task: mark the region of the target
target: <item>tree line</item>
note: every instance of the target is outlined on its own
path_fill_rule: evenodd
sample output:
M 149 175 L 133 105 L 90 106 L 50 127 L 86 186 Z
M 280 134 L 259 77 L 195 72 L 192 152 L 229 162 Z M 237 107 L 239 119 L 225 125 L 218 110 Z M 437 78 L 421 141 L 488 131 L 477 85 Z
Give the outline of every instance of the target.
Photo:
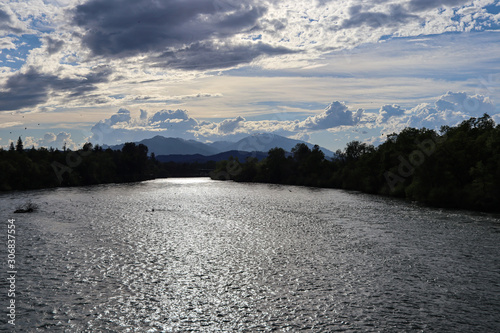
M 398 134 L 388 135 L 386 141 L 377 147 L 356 141 L 349 142 L 343 150 L 337 150 L 334 158 L 327 158 L 317 145 L 310 149 L 306 144 L 299 144 L 289 153 L 280 148 L 270 149 L 267 158 L 260 161 L 251 157 L 243 161 L 231 158 L 227 161 L 199 163 L 160 163 L 144 144 L 126 143 L 121 150 L 104 149 L 86 142 L 80 150 L 35 148 L 25 149 L 21 137 L 6 150 L 0 148 L 0 191 L 39 189 L 43 188 L 129 182 L 170 177 L 210 176 L 214 179 L 297 185 L 355 190 L 376 194 L 394 196 L 441 207 L 460 208 L 487 211 L 500 211 L 500 127 L 486 114 L 482 117 L 469 119 L 454 127 L 442 126 L 439 132 L 428 129 L 407 128 Z
M 428 129 L 407 128 L 398 134 L 388 135 L 386 141 L 377 147 L 356 141 L 349 142 L 343 150 L 337 150 L 335 158 L 327 159 L 317 145 L 312 150 L 304 144 L 297 144 L 289 155 L 281 148 L 270 149 L 267 158 L 259 162 L 254 158 L 248 158 L 244 163 L 234 159 L 218 162 L 216 169 L 210 175 L 214 179 L 296 185 L 344 189 L 400 197 L 438 207 L 459 208 L 486 211 L 500 211 L 500 126 L 496 126 L 491 117 L 486 114 L 482 117 L 469 119 L 454 127 L 442 126 L 439 132 Z
M 74 151 L 64 148 L 60 150 L 51 148 L 25 149 L 20 137 L 15 146 L 12 142 L 8 150 L 0 149 L 0 191 L 25 190 L 58 187 L 81 186 L 98 184 L 132 182 L 158 178 L 190 176 L 208 176 L 208 171 L 215 169 L 215 162 L 199 163 L 161 163 L 157 161 L 154 153 L 148 155 L 148 147 L 142 144 L 126 143 L 121 150 L 104 149 L 98 145 L 94 146 L 90 143 L 84 144 L 82 148 Z

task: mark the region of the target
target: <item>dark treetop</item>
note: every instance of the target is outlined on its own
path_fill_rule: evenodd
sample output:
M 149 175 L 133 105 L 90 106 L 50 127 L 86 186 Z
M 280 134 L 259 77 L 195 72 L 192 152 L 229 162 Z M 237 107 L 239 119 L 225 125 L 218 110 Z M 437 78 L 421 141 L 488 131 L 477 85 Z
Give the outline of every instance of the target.
M 438 134 L 435 130 L 407 128 L 400 133 L 388 135 L 386 142 L 377 147 L 356 141 L 350 142 L 343 151 L 338 150 L 334 159 L 327 159 L 317 146 L 311 149 L 300 143 L 292 151 L 292 155 L 287 157 L 284 150 L 279 148 L 271 149 L 267 158 L 259 162 L 255 159 L 249 158 L 244 163 L 234 160 L 218 162 L 216 170 L 210 175 L 214 179 L 229 179 L 248 182 L 261 182 L 347 189 L 399 197 L 441 207 L 459 208 L 488 211 L 500 211 L 500 127 L 486 114 L 480 118 L 471 118 L 454 127 L 443 126 Z

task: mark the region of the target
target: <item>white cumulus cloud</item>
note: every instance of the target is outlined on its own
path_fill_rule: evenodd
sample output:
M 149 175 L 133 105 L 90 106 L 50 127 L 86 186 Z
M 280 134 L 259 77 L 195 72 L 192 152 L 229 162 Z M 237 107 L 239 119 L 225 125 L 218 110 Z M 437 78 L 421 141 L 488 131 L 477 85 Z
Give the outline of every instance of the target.
M 386 105 L 382 106 L 379 112 L 377 119 L 377 124 L 381 124 L 387 121 L 389 118 L 403 115 L 405 111 L 401 106 L 393 104 L 394 105 Z
M 406 127 L 438 129 L 444 125 L 452 126 L 472 117 L 479 117 L 486 113 L 498 120 L 499 114 L 490 98 L 477 94 L 473 95 L 463 92 L 448 92 L 431 103 L 422 103 L 412 108 L 405 108 L 396 104 L 387 104 L 382 106 L 377 113 L 367 112 L 363 109 L 350 109 L 345 103 L 337 101 L 331 103 L 323 110 L 302 120 L 249 120 L 241 116 L 224 119 L 220 121 L 203 121 L 192 118 L 186 110 L 162 110 L 150 115 L 144 110 L 140 110 L 139 118 L 132 118 L 129 111 L 125 109 L 121 109 L 109 118 L 100 121 L 92 127 L 92 134 L 90 141 L 95 144 L 115 144 L 130 141 L 138 141 L 158 135 L 205 141 L 229 140 L 234 141 L 255 133 L 271 133 L 293 138 L 310 138 L 312 133 L 321 132 L 357 132 L 365 129 L 371 132 L 362 132 L 364 136 L 374 135 L 379 129 L 382 135 L 378 138 L 366 139 L 374 143 L 383 141 L 387 134 L 400 131 Z
M 44 134 L 43 138 L 37 139 L 33 137 L 27 137 L 23 140 L 23 144 L 26 149 L 33 147 L 38 148 L 42 147 L 47 148 L 61 149 L 65 148 L 75 150 L 81 148 L 73 140 L 70 133 L 64 132 L 60 132 L 56 134 L 52 132 L 47 132 L 49 133 Z
M 462 92 L 448 92 L 441 96 L 433 103 L 422 103 L 413 108 L 402 113 L 403 109 L 400 106 L 394 105 L 389 108 L 385 106 L 381 109 L 377 121 L 382 127 L 381 133 L 387 134 L 400 131 L 406 127 L 435 129 L 437 130 L 442 126 L 453 126 L 472 117 L 482 117 L 485 113 L 490 115 L 493 119 L 497 119 L 499 111 L 488 97 L 476 94 L 472 95 Z M 378 121 L 385 117 L 385 122 Z
M 323 130 L 343 126 L 352 126 L 358 124 L 361 120 L 364 110 L 360 109 L 354 112 L 349 110 L 347 106 L 343 103 L 337 101 L 332 103 L 321 113 L 317 115 L 309 117 L 305 120 L 299 123 L 297 127 L 300 129 L 309 130 Z
M 244 117 L 238 116 L 237 118 L 231 119 L 226 119 L 219 123 L 217 127 L 219 133 L 222 134 L 226 134 L 234 132 L 236 129 L 240 127 L 242 123 L 246 121 Z

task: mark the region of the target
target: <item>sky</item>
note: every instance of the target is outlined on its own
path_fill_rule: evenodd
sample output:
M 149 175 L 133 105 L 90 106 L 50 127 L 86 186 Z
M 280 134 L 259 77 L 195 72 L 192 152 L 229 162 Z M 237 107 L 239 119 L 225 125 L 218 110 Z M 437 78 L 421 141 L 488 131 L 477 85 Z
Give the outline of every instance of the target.
M 158 135 L 198 140 L 202 142 L 235 141 L 255 133 L 272 133 L 317 144 L 334 151 L 355 140 L 377 145 L 385 141 L 386 136 L 408 127 L 439 129 L 443 125 L 453 126 L 470 117 L 479 117 L 487 113 L 500 124 L 500 5 L 498 0 L 334 0 L 31 0 L 0 2 L 0 146 L 6 147 L 20 136 L 26 147 L 80 148 L 85 142 L 109 145 L 140 140 Z

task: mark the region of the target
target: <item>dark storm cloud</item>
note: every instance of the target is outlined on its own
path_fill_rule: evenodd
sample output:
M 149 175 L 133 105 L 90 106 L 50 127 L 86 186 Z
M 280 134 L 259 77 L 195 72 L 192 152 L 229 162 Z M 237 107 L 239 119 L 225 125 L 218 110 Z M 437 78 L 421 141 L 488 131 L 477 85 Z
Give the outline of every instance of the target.
M 83 39 L 85 45 L 91 49 L 95 55 L 120 56 L 126 56 L 151 51 L 162 51 L 167 48 L 187 45 L 213 37 L 226 37 L 242 31 L 254 27 L 258 18 L 266 11 L 263 7 L 248 5 L 229 6 L 225 7 L 216 5 L 221 1 L 191 0 L 171 0 L 165 1 L 143 0 L 93 0 L 77 7 L 74 19 L 77 24 L 86 29 Z
M 160 49 L 174 45 L 179 45 L 191 39 L 204 38 L 213 32 L 201 26 L 193 28 L 193 21 L 200 15 L 212 15 L 216 9 L 211 3 L 204 1 L 169 1 L 163 2 L 147 0 L 143 1 L 131 0 L 93 0 L 77 7 L 74 19 L 76 24 L 88 30 L 83 37 L 84 44 L 91 49 L 94 54 L 110 56 L 125 56 Z
M 422 11 L 434 8 L 438 8 L 444 6 L 449 6 L 451 7 L 461 5 L 472 1 L 470 0 L 410 0 L 409 5 L 410 10 L 415 11 Z
M 13 23 L 14 22 L 12 18 L 9 13 L 8 13 L 2 9 L 0 9 L 0 31 L 6 31 L 9 33 L 15 34 L 19 34 L 23 32 L 23 30 L 14 26 Z
M 29 107 L 34 107 L 47 101 L 51 93 L 59 93 L 63 92 L 68 94 L 68 98 L 74 98 L 84 96 L 89 92 L 97 89 L 95 84 L 108 81 L 108 78 L 111 73 L 108 68 L 100 68 L 96 70 L 91 74 L 85 77 L 75 79 L 71 78 L 61 78 L 55 75 L 41 73 L 31 67 L 26 73 L 17 73 L 10 77 L 1 89 L 0 96 L 0 111 L 17 110 Z
M 226 68 L 242 63 L 246 63 L 260 55 L 268 55 L 281 54 L 289 51 L 283 48 L 275 48 L 261 44 L 238 46 L 216 47 L 211 41 L 215 39 L 223 42 L 238 33 L 249 32 L 259 25 L 258 20 L 266 12 L 265 8 L 250 1 L 210 0 L 168 0 L 164 1 L 146 0 L 92 0 L 77 7 L 74 16 L 74 22 L 85 30 L 82 38 L 83 44 L 91 50 L 94 55 L 117 58 L 133 56 L 139 54 L 151 54 L 151 60 L 158 66 L 167 66 L 180 69 Z
M 408 13 L 404 7 L 400 5 L 393 5 L 389 6 L 389 10 L 386 12 L 375 12 L 365 11 L 362 5 L 357 5 L 349 8 L 349 13 L 350 17 L 342 22 L 341 28 L 352 28 L 362 26 L 368 26 L 372 28 L 378 28 L 386 26 L 397 26 L 405 23 L 411 20 L 418 19 L 418 16 Z
M 157 57 L 151 58 L 151 61 L 155 63 L 155 66 L 189 70 L 207 70 L 221 68 L 227 68 L 250 62 L 256 58 L 263 55 L 273 56 L 285 54 L 293 52 L 288 49 L 281 47 L 273 47 L 264 43 L 249 43 L 242 45 L 235 45 L 228 43 L 220 45 L 216 45 L 210 42 L 203 43 L 195 43 L 186 48 L 174 51 L 166 52 Z

